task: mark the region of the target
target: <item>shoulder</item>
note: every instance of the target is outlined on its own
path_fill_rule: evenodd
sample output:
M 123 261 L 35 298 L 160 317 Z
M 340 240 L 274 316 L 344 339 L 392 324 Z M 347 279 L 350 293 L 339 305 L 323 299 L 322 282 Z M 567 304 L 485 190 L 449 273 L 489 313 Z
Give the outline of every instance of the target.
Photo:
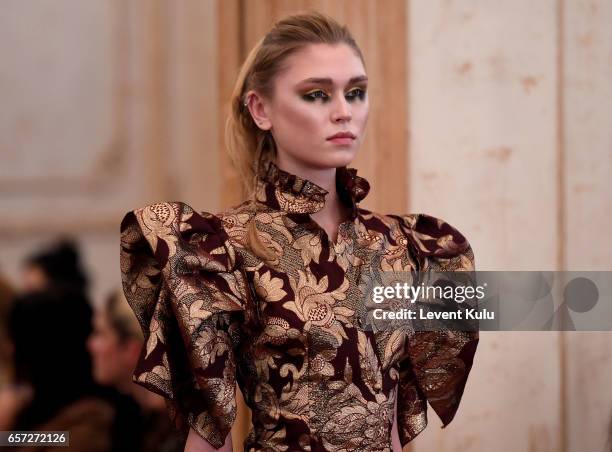
M 170 299 L 183 307 L 190 306 L 194 295 L 210 301 L 213 293 L 223 298 L 215 299 L 204 311 L 208 317 L 212 312 L 244 310 L 245 289 L 241 276 L 242 258 L 234 246 L 220 216 L 206 211 L 197 211 L 185 202 L 174 201 L 150 204 L 127 212 L 121 222 L 120 253 L 120 267 L 123 290 L 127 300 L 145 331 L 154 315 L 168 317 L 171 313 L 168 303 Z
M 109 403 L 96 397 L 87 397 L 76 401 L 62 409 L 50 420 L 39 428 L 43 430 L 70 430 L 72 439 L 72 430 L 76 429 L 81 430 L 85 430 L 92 434 L 98 434 L 104 431 L 110 432 L 110 428 L 114 417 L 114 409 Z
M 170 202 L 160 202 L 147 205 L 137 208 L 126 213 L 121 223 L 121 231 L 137 226 L 141 227 L 148 236 L 152 234 L 159 236 L 158 234 L 172 232 L 179 233 L 183 232 L 196 231 L 222 235 L 224 231 L 219 216 L 206 211 L 197 211 L 192 207 L 184 202 L 176 201 Z
M 171 260 L 188 255 L 197 256 L 197 263 L 209 270 L 230 270 L 235 264 L 235 253 L 228 234 L 224 227 L 222 219 L 219 215 L 204 211 L 197 211 L 187 203 L 176 201 L 149 204 L 130 211 L 125 214 L 121 222 L 121 251 L 129 254 L 139 252 L 148 251 L 162 268 Z
M 423 266 L 435 267 L 439 269 L 448 271 L 459 270 L 474 270 L 474 254 L 471 246 L 465 235 L 454 225 L 444 219 L 424 213 L 405 213 L 403 214 L 388 214 L 381 216 L 394 228 L 398 228 L 402 236 L 406 238 L 409 245 L 421 260 Z

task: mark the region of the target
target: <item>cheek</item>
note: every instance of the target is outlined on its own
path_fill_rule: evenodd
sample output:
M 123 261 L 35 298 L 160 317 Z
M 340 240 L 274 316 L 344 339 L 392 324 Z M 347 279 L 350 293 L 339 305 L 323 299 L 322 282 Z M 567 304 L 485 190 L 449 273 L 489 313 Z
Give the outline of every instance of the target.
M 287 141 L 297 143 L 302 142 L 306 139 L 315 140 L 322 131 L 322 127 L 325 117 L 324 109 L 299 101 L 295 102 L 287 103 L 279 111 L 278 118 L 274 125 L 276 135 L 283 141 Z
M 107 343 L 103 340 L 95 340 L 92 345 L 91 350 L 96 360 L 104 360 L 104 361 L 108 358 L 109 354 L 109 350 L 110 348 Z
M 47 284 L 47 279 L 43 271 L 36 267 L 31 267 L 23 271 L 22 276 L 22 285 L 25 290 L 39 290 L 44 288 Z
M 353 109 L 353 121 L 356 125 L 360 134 L 365 128 L 367 123 L 369 112 L 369 105 L 367 101 L 363 103 L 357 103 Z
M 101 338 L 93 340 L 91 350 L 94 358 L 106 367 L 108 367 L 108 363 L 115 362 L 116 348 L 112 341 L 106 338 Z

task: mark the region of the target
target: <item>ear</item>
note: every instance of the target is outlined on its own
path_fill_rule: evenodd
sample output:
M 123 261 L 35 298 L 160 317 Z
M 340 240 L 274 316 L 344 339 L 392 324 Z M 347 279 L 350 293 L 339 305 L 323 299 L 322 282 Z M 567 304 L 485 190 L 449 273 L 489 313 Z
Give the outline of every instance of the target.
M 247 107 L 254 121 L 259 128 L 263 130 L 270 130 L 272 126 L 268 113 L 268 101 L 262 97 L 254 90 L 250 90 L 245 96 L 247 100 Z

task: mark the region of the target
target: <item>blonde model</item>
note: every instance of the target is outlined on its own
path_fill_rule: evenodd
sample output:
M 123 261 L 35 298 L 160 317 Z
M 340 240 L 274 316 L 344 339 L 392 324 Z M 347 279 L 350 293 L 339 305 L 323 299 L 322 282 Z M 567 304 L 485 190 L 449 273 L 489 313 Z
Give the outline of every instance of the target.
M 347 29 L 319 12 L 294 15 L 277 22 L 248 55 L 235 85 L 227 127 L 227 143 L 248 195 L 243 203 L 215 214 L 199 210 L 179 201 L 150 205 L 128 212 L 121 225 L 121 267 L 125 294 L 146 333 L 146 344 L 133 378 L 143 386 L 166 397 L 172 418 L 188 432 L 185 451 L 232 450 L 230 431 L 236 414 L 235 387 L 238 383 L 252 412 L 252 429 L 243 447 L 249 451 L 398 451 L 425 428 L 427 401 L 446 426 L 456 414 L 478 342 L 478 332 L 424 332 L 409 334 L 403 328 L 374 331 L 363 324 L 364 302 L 363 283 L 383 271 L 474 270 L 474 257 L 468 241 L 450 224 L 426 214 L 380 214 L 358 207 L 369 191 L 369 183 L 348 165 L 353 160 L 363 140 L 369 110 L 368 81 L 362 54 Z

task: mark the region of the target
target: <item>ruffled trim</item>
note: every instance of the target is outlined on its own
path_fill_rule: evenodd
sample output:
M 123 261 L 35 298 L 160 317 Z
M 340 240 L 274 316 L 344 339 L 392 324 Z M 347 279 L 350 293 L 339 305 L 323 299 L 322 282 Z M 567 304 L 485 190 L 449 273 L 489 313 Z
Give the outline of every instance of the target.
M 180 202 L 151 204 L 126 214 L 121 224 L 121 268 L 124 293 L 139 321 L 145 337 L 145 346 L 134 374 L 134 381 L 170 400 L 169 407 L 177 426 L 185 432 L 190 426 L 217 448 L 222 445 L 235 417 L 234 389 L 235 385 L 234 338 L 238 336 L 234 314 L 241 314 L 245 309 L 244 299 L 245 287 L 241 276 L 239 259 L 219 218 L 207 212 L 196 213 L 192 207 Z
M 190 206 L 180 202 L 152 204 L 126 214 L 121 224 L 121 267 L 125 292 L 142 324 L 148 328 L 153 313 L 151 296 L 143 296 L 153 289 L 160 290 L 160 279 L 163 275 L 170 289 L 176 290 L 182 282 L 179 278 L 212 278 L 223 286 L 223 280 L 213 273 L 231 272 L 237 269 L 237 257 L 234 249 L 220 219 L 216 216 L 207 212 L 196 213 Z M 244 306 L 237 293 L 235 297 L 225 297 L 224 302 L 216 301 L 207 316 L 218 310 L 232 311 L 244 310 Z M 232 292 L 230 287 L 225 284 L 228 294 Z M 174 293 L 179 298 L 185 294 Z M 190 282 L 197 284 L 196 280 Z M 196 293 L 196 288 L 191 292 Z
M 451 271 L 474 270 L 474 254 L 466 237 L 457 229 L 445 221 L 427 214 L 420 213 L 418 214 L 389 215 L 399 220 L 399 224 L 407 239 L 412 253 L 419 263 L 419 269 L 424 271 L 428 269 L 436 269 L 440 271 Z
M 328 191 L 314 182 L 283 170 L 278 167 L 274 161 L 268 160 L 263 163 L 258 176 L 256 195 L 257 200 L 275 209 L 279 209 L 292 213 L 315 213 L 323 208 Z M 356 168 L 337 167 L 336 174 L 336 187 L 341 199 L 355 211 L 357 203 L 364 199 L 370 191 L 370 185 L 366 179 L 358 175 Z
M 297 196 L 302 196 L 311 199 L 315 202 L 324 201 L 325 197 L 328 193 L 328 191 L 311 181 L 290 173 L 281 169 L 272 161 L 268 161 L 264 163 L 263 169 L 260 174 L 260 179 L 276 186 L 282 191 Z
M 442 422 L 443 429 L 451 422 L 457 412 L 472 365 L 479 340 L 479 331 L 452 331 L 417 331 L 408 337 L 404 355 L 400 362 L 400 375 L 398 407 L 398 428 L 402 447 L 414 438 L 427 426 L 426 401 L 432 407 Z M 455 228 L 443 220 L 426 214 L 406 214 L 404 215 L 389 215 L 397 219 L 408 240 L 408 249 L 418 263 L 418 271 L 475 271 L 474 254 L 468 240 Z

